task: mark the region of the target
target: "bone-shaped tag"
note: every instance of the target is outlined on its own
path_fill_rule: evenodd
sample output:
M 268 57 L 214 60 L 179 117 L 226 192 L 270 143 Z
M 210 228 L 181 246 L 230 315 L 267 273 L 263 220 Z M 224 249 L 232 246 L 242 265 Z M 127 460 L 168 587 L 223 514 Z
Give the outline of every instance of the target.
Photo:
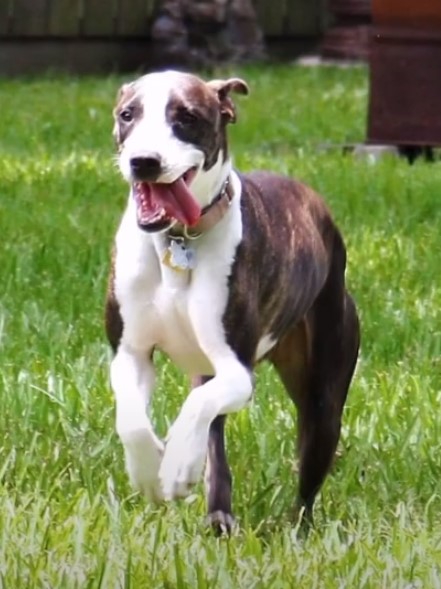
M 186 271 L 194 269 L 196 264 L 196 254 L 193 248 L 188 246 L 183 239 L 173 239 L 164 254 L 162 261 L 165 265 L 176 271 Z

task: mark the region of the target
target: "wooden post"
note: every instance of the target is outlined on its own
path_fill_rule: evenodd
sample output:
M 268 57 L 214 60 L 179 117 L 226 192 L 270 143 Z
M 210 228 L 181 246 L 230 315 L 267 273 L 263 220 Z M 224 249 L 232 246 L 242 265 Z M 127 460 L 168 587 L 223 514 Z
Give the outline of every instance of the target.
M 441 0 L 373 0 L 373 20 L 374 24 L 370 56 L 370 88 L 367 143 L 396 145 L 403 148 L 412 146 L 421 147 L 441 145 L 441 124 L 440 107 L 441 85 Z

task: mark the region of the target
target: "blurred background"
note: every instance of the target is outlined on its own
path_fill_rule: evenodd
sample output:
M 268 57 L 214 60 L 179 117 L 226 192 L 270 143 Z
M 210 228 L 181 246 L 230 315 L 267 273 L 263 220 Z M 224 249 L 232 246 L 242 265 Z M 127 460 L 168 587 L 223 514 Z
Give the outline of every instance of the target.
M 246 61 L 260 59 L 290 59 L 308 53 L 337 58 L 366 59 L 368 38 L 371 21 L 371 0 L 0 0 L 0 73 L 14 75 L 40 72 L 47 69 L 68 71 L 78 73 L 95 73 L 122 70 L 147 69 L 161 65 L 207 66 L 220 61 Z
M 140 72 L 163 67 L 210 70 L 220 64 L 298 62 L 308 65 L 359 62 L 369 64 L 369 91 L 366 144 L 393 145 L 411 160 L 422 153 L 431 158 L 431 148 L 441 144 L 441 118 L 438 113 L 441 88 L 441 0 L 282 0 L 0 0 L 0 76 L 15 76 L 44 73 L 105 74 L 130 71 Z

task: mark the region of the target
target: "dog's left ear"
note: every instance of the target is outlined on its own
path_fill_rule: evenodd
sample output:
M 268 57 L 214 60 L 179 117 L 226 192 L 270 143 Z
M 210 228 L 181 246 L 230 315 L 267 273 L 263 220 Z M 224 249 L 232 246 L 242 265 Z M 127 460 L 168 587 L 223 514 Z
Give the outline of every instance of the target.
M 243 95 L 248 95 L 249 91 L 248 86 L 244 80 L 237 78 L 231 78 L 227 80 L 212 80 L 206 84 L 217 93 L 220 104 L 220 111 L 222 116 L 226 123 L 232 123 L 236 122 L 236 110 L 233 102 L 229 95 L 231 91 Z

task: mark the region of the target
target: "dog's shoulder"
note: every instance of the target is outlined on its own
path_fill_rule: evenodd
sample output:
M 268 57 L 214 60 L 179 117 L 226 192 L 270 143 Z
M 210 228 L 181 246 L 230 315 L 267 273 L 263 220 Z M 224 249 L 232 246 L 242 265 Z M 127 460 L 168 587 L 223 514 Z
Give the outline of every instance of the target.
M 323 237 L 330 232 L 338 232 L 329 209 L 324 199 L 308 185 L 294 178 L 267 171 L 260 170 L 240 175 L 242 183 L 242 210 L 245 230 L 249 224 L 255 229 L 257 224 L 268 233 L 275 232 L 280 233 L 286 231 L 291 232 L 295 229 L 300 236 L 303 231 L 310 231 L 312 225 Z
M 250 352 L 264 334 L 280 335 L 286 327 L 302 317 L 325 283 L 329 270 L 335 241 L 340 239 L 338 231 L 322 198 L 308 186 L 296 180 L 269 172 L 259 171 L 240 175 L 242 190 L 241 196 L 242 238 L 237 250 L 229 281 L 229 298 L 224 317 L 224 325 L 228 341 L 244 364 L 250 361 Z M 238 324 L 245 326 L 240 330 L 235 329 Z

